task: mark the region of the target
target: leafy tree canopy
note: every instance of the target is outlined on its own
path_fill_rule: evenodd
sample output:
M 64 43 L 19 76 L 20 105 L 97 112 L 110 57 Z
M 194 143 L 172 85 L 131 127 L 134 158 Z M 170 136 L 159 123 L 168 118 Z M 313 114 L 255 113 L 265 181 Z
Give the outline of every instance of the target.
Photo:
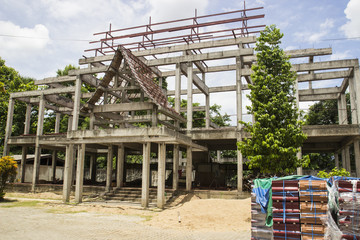
M 38 88 L 34 84 L 33 79 L 25 77 L 20 76 L 18 72 L 14 69 L 5 65 L 5 61 L 0 58 L 0 155 L 2 155 L 3 149 L 5 131 L 10 93 L 17 92 L 34 90 Z M 26 108 L 26 104 L 21 102 L 16 102 L 14 107 L 13 126 L 13 130 L 12 128 L 13 135 L 18 135 L 23 134 Z
M 298 159 L 296 155 L 306 137 L 301 128 L 304 123 L 298 119 L 299 115 L 296 105 L 296 100 L 294 96 L 296 92 L 295 87 L 296 73 L 291 70 L 291 64 L 288 57 L 280 47 L 281 39 L 284 35 L 274 25 L 266 27 L 261 33 L 256 45 L 257 57 L 257 63 L 252 66 L 253 73 L 251 77 L 253 83 L 248 86 L 252 90 L 248 96 L 252 104 L 248 107 L 249 113 L 254 114 L 255 120 L 254 126 L 249 123 L 242 122 L 246 131 L 250 133 L 251 138 L 245 140 L 238 143 L 238 147 L 244 156 L 249 159 L 248 163 L 250 168 L 257 168 L 263 173 L 282 175 L 289 173 L 293 173 L 297 167 L 307 165 L 309 160 L 307 155 L 302 159 Z

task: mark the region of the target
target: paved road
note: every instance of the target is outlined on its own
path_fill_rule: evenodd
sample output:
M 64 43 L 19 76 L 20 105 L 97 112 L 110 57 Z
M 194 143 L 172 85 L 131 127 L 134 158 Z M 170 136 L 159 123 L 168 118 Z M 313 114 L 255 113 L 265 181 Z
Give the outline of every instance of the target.
M 15 207 L 13 208 L 0 208 L 0 240 L 20 239 L 27 240 L 55 240 L 59 239 L 76 240 L 82 239 L 93 240 L 107 240 L 114 239 L 131 240 L 135 239 L 154 240 L 166 240 L 170 239 L 175 240 L 194 240 L 200 239 L 215 240 L 219 239 L 224 240 L 235 240 L 250 239 L 250 230 L 242 233 L 230 232 L 202 232 L 182 231 L 170 229 L 165 229 L 149 226 L 142 224 L 143 218 L 135 216 L 108 214 L 102 214 L 89 212 L 69 213 L 54 213 L 42 208 Z

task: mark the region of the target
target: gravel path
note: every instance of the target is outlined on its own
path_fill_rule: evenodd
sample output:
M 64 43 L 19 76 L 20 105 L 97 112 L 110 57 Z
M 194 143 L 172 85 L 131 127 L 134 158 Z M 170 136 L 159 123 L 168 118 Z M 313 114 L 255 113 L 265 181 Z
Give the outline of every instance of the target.
M 210 232 L 169 229 L 150 226 L 144 224 L 145 219 L 143 217 L 117 214 L 108 214 L 89 212 L 67 213 L 55 213 L 46 208 L 26 207 L 0 208 L 0 239 L 4 240 L 23 239 L 50 240 L 65 239 L 69 240 L 88 239 L 122 239 L 127 240 L 133 239 L 156 240 L 169 239 L 178 240 L 207 239 L 211 240 L 220 239 L 225 240 L 240 239 L 250 239 L 250 230 L 239 232 Z

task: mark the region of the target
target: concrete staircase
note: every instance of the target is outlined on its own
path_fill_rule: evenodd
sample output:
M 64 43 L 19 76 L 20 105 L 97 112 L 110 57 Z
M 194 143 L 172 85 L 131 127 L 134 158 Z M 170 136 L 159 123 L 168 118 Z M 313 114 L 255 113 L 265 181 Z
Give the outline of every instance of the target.
M 140 203 L 141 201 L 141 189 L 139 188 L 122 188 L 120 189 L 115 189 L 115 190 L 105 194 L 103 198 L 107 201 L 116 201 L 129 202 L 133 202 Z M 157 198 L 157 189 L 152 187 L 149 191 L 149 203 L 152 204 L 156 204 Z M 174 190 L 168 190 L 168 188 L 165 192 L 165 204 L 172 198 L 174 194 Z

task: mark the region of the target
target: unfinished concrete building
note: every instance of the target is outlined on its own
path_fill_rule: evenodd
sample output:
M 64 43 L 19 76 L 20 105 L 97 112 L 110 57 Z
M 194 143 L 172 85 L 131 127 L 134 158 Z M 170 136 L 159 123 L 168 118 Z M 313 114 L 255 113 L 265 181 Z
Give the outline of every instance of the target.
M 122 188 L 124 183 L 124 160 L 127 152 L 135 151 L 143 155 L 142 166 L 141 203 L 145 208 L 149 204 L 150 152 L 157 153 L 157 206 L 163 208 L 165 201 L 165 184 L 166 154 L 168 150 L 173 152 L 172 176 L 172 189 L 178 189 L 180 151 L 186 152 L 186 191 L 192 190 L 192 175 L 193 165 L 209 162 L 209 151 L 226 150 L 236 150 L 236 142 L 247 136 L 239 122 L 244 116 L 243 96 L 251 81 L 251 65 L 257 62 L 253 47 L 257 37 L 251 36 L 263 29 L 265 25 L 249 25 L 264 17 L 260 8 L 253 8 L 224 13 L 195 17 L 160 23 L 153 23 L 126 29 L 112 29 L 96 34 L 100 39 L 92 44 L 97 46 L 87 51 L 95 54 L 91 57 L 82 58 L 78 61 L 82 68 L 70 71 L 68 76 L 46 78 L 35 82 L 36 85 L 43 85 L 48 87 L 35 91 L 12 93 L 9 102 L 6 130 L 4 155 L 8 154 L 11 146 L 22 146 L 23 152 L 22 165 L 25 161 L 28 147 L 35 147 L 35 156 L 32 181 L 32 190 L 38 184 L 39 170 L 39 159 L 43 149 L 53 150 L 55 157 L 58 150 L 66 153 L 63 188 L 63 201 L 68 202 L 73 181 L 71 176 L 76 175 L 75 199 L 77 203 L 82 201 L 85 155 L 90 156 L 90 164 L 93 174 L 96 156 L 100 154 L 107 154 L 107 174 L 105 190 L 107 192 Z M 292 59 L 301 58 L 304 63 L 293 64 L 293 70 L 298 73 L 297 83 L 304 85 L 296 94 L 297 102 L 333 99 L 338 100 L 339 125 L 321 126 L 306 126 L 302 129 L 308 136 L 301 153 L 322 152 L 333 153 L 338 167 L 341 154 L 343 167 L 351 171 L 350 146 L 354 146 L 357 177 L 360 177 L 359 129 L 360 113 L 360 76 L 358 59 L 327 61 L 321 61 L 318 56 L 331 55 L 331 48 L 290 50 L 286 52 Z M 228 99 L 228 104 L 233 106 L 236 117 L 237 126 L 219 127 L 211 122 L 210 113 L 210 99 L 213 94 L 233 92 L 235 97 Z M 24 136 L 12 136 L 11 132 L 14 107 L 17 101 L 26 102 L 27 106 Z M 56 112 L 55 130 L 53 134 L 43 134 L 43 125 L 47 110 Z M 243 160 L 241 153 L 237 151 L 237 191 L 242 192 Z M 38 106 L 37 130 L 35 135 L 29 135 L 31 111 L 33 106 Z M 193 128 L 193 111 L 205 111 L 205 127 Z M 59 133 L 60 116 L 69 115 L 68 130 L 64 133 Z M 348 90 L 350 94 L 351 110 L 351 123 L 348 123 L 345 94 Z M 172 81 L 174 89 L 166 91 L 160 87 L 162 77 L 166 77 L 168 82 Z M 87 129 L 79 129 L 79 117 L 89 117 L 90 123 Z M 220 74 L 226 73 L 227 81 L 222 81 L 221 75 L 209 85 L 208 76 L 215 73 Z M 194 95 L 201 95 L 204 99 L 202 106 L 193 107 Z M 342 84 L 326 88 L 328 82 L 335 79 Z M 82 93 L 82 86 L 92 87 L 93 91 Z M 181 99 L 187 99 L 187 108 L 180 107 Z M 112 169 L 112 161 L 115 154 L 117 160 L 116 169 Z M 169 96 L 175 97 L 175 103 L 172 107 L 168 101 Z M 148 127 L 138 127 L 137 123 L 146 123 Z M 22 181 L 24 181 L 24 168 L 21 168 Z M 154 78 L 160 79 L 160 83 L 155 83 Z M 114 170 L 117 178 L 112 179 Z M 186 88 L 182 88 L 182 82 L 186 84 Z M 313 87 L 314 83 L 323 83 Z M 185 112 L 185 117 L 179 113 Z

